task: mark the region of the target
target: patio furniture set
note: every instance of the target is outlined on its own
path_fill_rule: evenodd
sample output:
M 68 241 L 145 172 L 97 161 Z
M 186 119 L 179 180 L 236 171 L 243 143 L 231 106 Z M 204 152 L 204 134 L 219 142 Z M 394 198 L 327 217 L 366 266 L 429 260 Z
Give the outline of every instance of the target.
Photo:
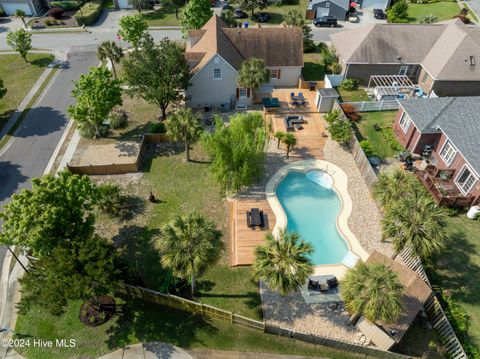
M 330 276 L 332 277 L 325 278 L 323 277 L 316 280 L 311 278 L 309 278 L 308 283 L 308 289 L 314 291 L 323 293 L 327 293 L 333 291 L 338 291 L 338 283 L 339 285 L 338 279 L 334 276 Z
M 303 128 L 302 124 L 306 123 L 305 122 L 304 118 L 302 116 L 298 115 L 286 115 L 284 118 L 284 122 L 286 130 L 289 131 L 299 130 Z
M 304 96 L 303 97 L 303 93 L 299 92 L 297 96 L 293 91 L 290 95 L 291 100 L 291 104 L 295 106 L 302 106 L 306 104 L 306 100 Z
M 249 211 L 246 211 L 247 222 L 247 226 L 252 229 L 259 228 L 263 228 L 265 227 L 265 223 L 264 212 L 258 208 L 253 208 Z

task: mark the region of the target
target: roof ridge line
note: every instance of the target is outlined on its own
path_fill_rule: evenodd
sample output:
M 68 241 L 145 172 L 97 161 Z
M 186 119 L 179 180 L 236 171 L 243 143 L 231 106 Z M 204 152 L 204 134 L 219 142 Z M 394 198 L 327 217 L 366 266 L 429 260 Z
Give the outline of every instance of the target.
M 432 120 L 429 124 L 429 125 L 427 126 L 432 127 L 431 125 L 442 115 L 451 104 L 455 101 L 456 97 L 447 97 L 448 100 L 441 110 L 438 113 Z M 441 98 L 443 97 L 439 97 L 437 98 Z

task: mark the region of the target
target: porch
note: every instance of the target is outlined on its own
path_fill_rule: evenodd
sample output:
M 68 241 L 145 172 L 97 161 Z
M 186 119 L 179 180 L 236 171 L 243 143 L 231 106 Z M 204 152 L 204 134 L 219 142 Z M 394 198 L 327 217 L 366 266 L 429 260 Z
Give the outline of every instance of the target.
M 432 165 L 428 165 L 424 170 L 415 169 L 414 172 L 415 176 L 420 180 L 433 196 L 438 204 L 453 207 L 465 207 L 470 206 L 475 202 L 475 197 L 471 196 L 464 196 L 460 191 L 453 180 L 454 170 L 448 170 L 440 169 Z

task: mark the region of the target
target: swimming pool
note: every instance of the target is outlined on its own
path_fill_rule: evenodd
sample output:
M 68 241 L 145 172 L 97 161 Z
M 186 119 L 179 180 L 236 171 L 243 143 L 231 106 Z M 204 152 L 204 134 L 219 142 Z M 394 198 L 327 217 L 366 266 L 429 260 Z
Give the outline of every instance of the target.
M 323 181 L 319 181 L 322 177 L 322 172 L 318 170 L 307 172 L 290 171 L 278 183 L 275 190 L 275 194 L 283 209 L 287 218 L 287 230 L 296 232 L 306 241 L 310 242 L 314 247 L 314 252 L 311 258 L 314 265 L 340 264 L 349 252 L 347 243 L 337 229 L 337 218 L 341 210 L 342 204 L 336 192 L 328 185 L 330 176 L 326 175 Z

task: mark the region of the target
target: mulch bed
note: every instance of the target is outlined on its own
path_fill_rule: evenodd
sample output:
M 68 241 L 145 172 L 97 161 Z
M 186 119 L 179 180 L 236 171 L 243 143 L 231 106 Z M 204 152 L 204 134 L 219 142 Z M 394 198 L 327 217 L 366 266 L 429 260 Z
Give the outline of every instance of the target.
M 70 11 L 65 11 L 61 19 L 58 19 L 56 25 L 47 25 L 46 22 L 48 20 L 55 20 L 51 17 L 47 16 L 36 19 L 28 24 L 34 29 L 54 28 L 61 27 L 77 27 L 79 26 L 73 16 L 78 10 L 72 10 Z
M 99 326 L 105 323 L 112 318 L 116 311 L 116 307 L 115 298 L 108 296 L 101 296 L 97 298 L 93 298 L 89 301 L 85 302 L 80 309 L 79 318 L 82 323 L 87 326 L 94 327 Z

